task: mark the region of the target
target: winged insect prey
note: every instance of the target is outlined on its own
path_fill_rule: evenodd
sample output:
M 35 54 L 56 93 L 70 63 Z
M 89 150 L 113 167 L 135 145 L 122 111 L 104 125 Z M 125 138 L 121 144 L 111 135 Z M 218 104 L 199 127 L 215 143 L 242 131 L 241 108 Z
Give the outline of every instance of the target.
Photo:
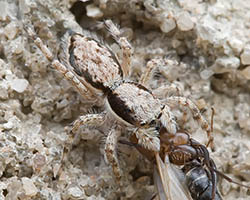
M 156 187 L 158 192 L 157 194 L 160 200 L 173 200 L 177 199 L 188 200 L 192 200 L 192 198 L 187 187 L 185 179 L 185 174 L 180 170 L 182 169 L 177 168 L 174 164 L 170 163 L 169 159 L 168 154 L 164 154 L 166 153 L 161 151 L 163 150 L 162 148 L 160 152 L 154 152 L 150 150 L 146 149 L 138 144 L 138 140 L 136 137 L 132 136 L 130 138 L 130 142 L 126 142 L 122 141 L 120 142 L 134 146 L 137 150 L 151 162 L 155 164 L 154 167 L 154 183 Z
M 212 160 L 206 147 L 190 137 L 190 136 L 187 132 L 179 130 L 175 135 L 169 134 L 163 127 L 160 131 L 161 148 L 159 152 L 153 152 L 142 147 L 138 143 L 136 137 L 130 137 L 130 140 L 141 154 L 145 156 L 148 160 L 154 163 L 157 163 L 158 171 L 158 177 L 156 180 L 160 178 L 162 183 L 161 185 L 157 183 L 156 184 L 159 190 L 159 196 L 163 199 L 169 199 L 169 195 L 176 198 L 176 195 L 171 194 L 170 186 L 174 184 L 170 181 L 170 174 L 175 168 L 172 167 L 171 169 L 167 166 L 183 166 L 182 171 L 184 174 L 184 178 L 180 178 L 181 173 L 175 170 L 172 174 L 179 175 L 178 181 L 181 183 L 185 182 L 187 188 L 191 195 L 194 200 L 218 200 L 222 199 L 218 190 L 217 189 L 217 182 L 218 176 L 224 178 L 230 182 L 237 184 L 243 187 L 250 188 L 250 186 L 245 185 L 237 182 L 232 179 L 221 172 L 217 170 L 216 166 L 213 160 Z M 184 186 L 181 191 L 186 191 Z M 181 188 L 179 185 L 173 188 Z M 169 165 L 168 158 L 169 160 L 171 165 Z M 171 175 L 172 179 L 175 176 Z M 164 194 L 161 194 L 163 190 Z M 188 198 L 187 194 L 185 198 Z
M 228 181 L 234 183 L 243 187 L 250 188 L 250 186 L 245 185 L 237 182 L 233 180 L 221 172 L 217 170 L 216 164 L 214 162 L 210 157 L 208 149 L 197 141 L 190 137 L 190 134 L 184 131 L 179 131 L 174 135 L 168 134 L 164 128 L 160 131 L 161 149 L 160 153 L 167 154 L 169 157 L 171 163 L 180 166 L 184 166 L 183 171 L 186 175 L 187 184 L 190 192 L 192 196 L 195 200 L 215 200 L 222 199 L 217 189 L 217 184 L 218 176 L 224 178 Z
M 202 159 L 203 164 L 208 168 L 211 174 L 211 179 L 213 186 L 211 198 L 214 199 L 216 189 L 217 177 L 216 173 L 213 169 L 215 168 L 214 162 L 210 159 L 209 154 L 209 153 L 206 147 L 190 137 L 190 135 L 186 132 L 182 131 L 178 131 L 175 136 L 170 135 L 163 130 L 163 132 L 161 135 L 162 145 L 163 151 L 169 154 L 170 160 L 170 162 L 176 165 L 184 165 L 189 162 L 195 159 Z
M 164 162 L 161 158 L 158 152 L 155 155 L 157 166 L 157 171 L 155 168 L 154 173 L 154 180 L 157 187 L 158 192 L 160 200 L 173 200 L 177 199 L 188 200 L 192 200 L 191 196 L 185 183 L 185 177 L 183 173 L 177 168 L 172 164 L 170 163 L 168 155 L 165 155 Z

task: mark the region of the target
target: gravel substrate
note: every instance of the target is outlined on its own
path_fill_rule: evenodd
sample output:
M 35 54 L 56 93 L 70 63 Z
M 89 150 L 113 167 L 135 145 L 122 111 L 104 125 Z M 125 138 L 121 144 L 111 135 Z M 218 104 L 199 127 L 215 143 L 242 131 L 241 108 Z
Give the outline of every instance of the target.
M 111 168 L 104 160 L 104 141 L 107 127 L 101 128 L 81 128 L 66 159 L 62 162 L 63 147 L 67 145 L 68 135 L 67 126 L 79 116 L 94 110 L 98 111 L 100 106 L 84 100 L 60 74 L 50 64 L 23 28 L 28 25 L 34 28 L 38 36 L 45 42 L 56 56 L 61 37 L 67 29 L 92 35 L 102 35 L 103 40 L 120 56 L 121 51 L 108 34 L 98 26 L 98 22 L 104 19 L 110 19 L 120 26 L 121 30 L 133 46 L 133 54 L 131 66 L 131 80 L 138 81 L 149 60 L 163 58 L 168 59 L 167 64 L 157 67 L 149 85 L 153 89 L 169 84 L 174 84 L 181 88 L 181 95 L 191 98 L 203 112 L 206 118 L 210 123 L 211 107 L 215 109 L 214 125 L 215 151 L 210 153 L 220 171 L 240 182 L 249 185 L 250 179 L 250 19 L 250 5 L 248 0 L 143 0 L 98 0 L 94 1 L 86 0 L 6 0 L 0 2 L 0 199 L 12 200 L 19 199 L 49 199 L 53 200 L 68 199 L 112 199 L 129 200 L 150 198 L 155 192 L 153 181 L 153 166 L 133 148 L 123 144 L 118 145 L 118 154 L 123 174 L 123 187 L 118 189 Z M 238 199 L 245 200 L 250 199 L 250 190 L 228 182 L 224 179 L 219 181 L 218 188 L 224 199 L 231 200 Z M 189 131 L 195 139 L 204 144 L 207 140 L 206 135 L 193 120 L 181 121 L 185 108 L 181 107 L 175 112 L 181 126 Z M 192 118 L 188 111 L 187 119 Z M 127 135 L 123 135 L 124 141 Z

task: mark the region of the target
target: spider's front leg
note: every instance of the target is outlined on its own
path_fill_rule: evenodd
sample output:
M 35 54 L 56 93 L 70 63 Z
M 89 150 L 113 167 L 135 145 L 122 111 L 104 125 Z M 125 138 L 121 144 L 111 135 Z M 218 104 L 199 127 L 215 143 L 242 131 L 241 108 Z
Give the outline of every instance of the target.
M 183 90 L 181 86 L 174 83 L 170 84 L 164 84 L 161 86 L 153 90 L 152 92 L 155 97 L 159 99 L 164 99 L 171 96 L 182 96 L 183 94 Z
M 127 76 L 128 78 L 130 71 L 131 60 L 132 52 L 132 48 L 126 37 L 122 37 L 119 28 L 110 20 L 105 20 L 104 23 L 107 28 L 109 32 L 118 44 L 120 47 L 122 51 L 122 59 L 121 66 L 124 74 L 126 78 Z
M 57 59 L 55 57 L 49 49 L 43 42 L 35 33 L 33 29 L 30 27 L 25 27 L 26 31 L 28 34 L 33 40 L 36 45 L 41 51 L 46 58 L 51 62 L 52 67 L 62 74 L 69 82 L 70 84 L 74 86 L 74 87 L 84 98 L 88 100 L 92 100 L 95 95 L 91 93 L 87 89 L 82 82 L 78 79 L 76 74 L 67 66 L 63 64 Z
M 154 58 L 156 59 L 151 59 L 151 60 L 147 62 L 146 68 L 142 74 L 140 78 L 139 83 L 145 86 L 149 86 L 150 81 L 152 78 L 156 69 L 160 67 L 160 66 L 169 65 L 167 59 L 159 58 Z M 165 84 L 153 90 L 153 93 L 157 98 L 162 99 L 167 97 L 168 96 L 172 95 L 179 96 L 181 95 L 183 90 L 181 86 L 174 83 L 170 84 Z
M 149 81 L 150 81 L 153 75 L 156 68 L 161 64 L 162 64 L 162 59 L 155 58 L 157 59 L 153 59 L 147 62 L 145 71 L 142 74 L 139 81 L 140 84 L 147 86 L 149 85 Z
M 173 97 L 169 97 L 165 99 L 166 104 L 175 105 L 179 106 L 180 105 L 189 108 L 192 114 L 194 119 L 197 120 L 201 127 L 201 128 L 207 132 L 208 141 L 206 145 L 207 146 L 209 146 L 210 145 L 213 150 L 214 146 L 213 141 L 214 139 L 211 130 L 211 129 L 208 122 L 207 121 L 202 115 L 199 109 L 193 101 L 188 98 L 184 97 L 174 96 Z

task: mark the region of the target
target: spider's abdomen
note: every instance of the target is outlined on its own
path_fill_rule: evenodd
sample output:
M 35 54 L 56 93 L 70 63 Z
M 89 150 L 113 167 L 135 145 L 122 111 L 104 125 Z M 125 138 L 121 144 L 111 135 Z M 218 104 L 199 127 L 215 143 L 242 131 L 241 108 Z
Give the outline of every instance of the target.
M 81 77 L 89 84 L 96 89 L 100 89 L 105 92 L 108 87 L 112 86 L 115 81 L 123 80 L 123 73 L 120 65 L 116 57 L 112 51 L 107 47 L 103 45 L 91 38 L 91 39 L 85 36 L 78 34 L 73 34 L 70 39 L 68 48 L 69 54 L 69 62 L 76 74 Z

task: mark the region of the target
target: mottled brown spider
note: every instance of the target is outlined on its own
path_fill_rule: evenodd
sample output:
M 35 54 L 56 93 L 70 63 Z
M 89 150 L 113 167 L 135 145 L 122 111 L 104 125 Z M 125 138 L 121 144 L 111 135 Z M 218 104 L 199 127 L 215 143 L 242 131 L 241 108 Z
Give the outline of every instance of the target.
M 144 86 L 147 82 L 153 70 L 152 69 L 158 65 L 157 61 L 153 60 L 148 63 L 147 70 L 143 75 L 139 83 L 131 81 L 127 78 L 129 77 L 132 49 L 126 38 L 121 36 L 120 30 L 113 24 L 111 20 L 105 20 L 104 24 L 112 36 L 119 45 L 122 51 L 122 58 L 120 61 L 109 47 L 94 39 L 81 34 L 72 32 L 63 40 L 62 47 L 63 53 L 59 55 L 59 59 L 55 58 L 51 52 L 36 35 L 31 28 L 27 28 L 28 34 L 34 39 L 34 43 L 39 47 L 47 59 L 51 62 L 53 67 L 63 75 L 85 99 L 92 100 L 94 105 L 96 101 L 102 102 L 105 108 L 103 112 L 96 114 L 87 114 L 79 117 L 72 125 L 72 133 L 76 132 L 80 126 L 100 126 L 104 124 L 110 124 L 110 129 L 107 135 L 105 146 L 105 156 L 107 161 L 111 164 L 114 174 L 119 181 L 122 176 L 116 153 L 116 147 L 118 139 L 122 131 L 128 134 L 134 134 L 138 140 L 139 144 L 149 150 L 156 151 L 160 151 L 160 144 L 158 127 L 164 127 L 171 134 L 175 134 L 178 127 L 175 118 L 167 103 L 186 106 L 192 111 L 194 118 L 201 122 L 202 128 L 206 130 L 210 141 L 213 141 L 210 132 L 210 128 L 207 122 L 202 116 L 196 106 L 191 100 L 184 97 L 171 97 L 167 98 L 162 101 Z M 172 88 L 166 87 L 165 91 Z

